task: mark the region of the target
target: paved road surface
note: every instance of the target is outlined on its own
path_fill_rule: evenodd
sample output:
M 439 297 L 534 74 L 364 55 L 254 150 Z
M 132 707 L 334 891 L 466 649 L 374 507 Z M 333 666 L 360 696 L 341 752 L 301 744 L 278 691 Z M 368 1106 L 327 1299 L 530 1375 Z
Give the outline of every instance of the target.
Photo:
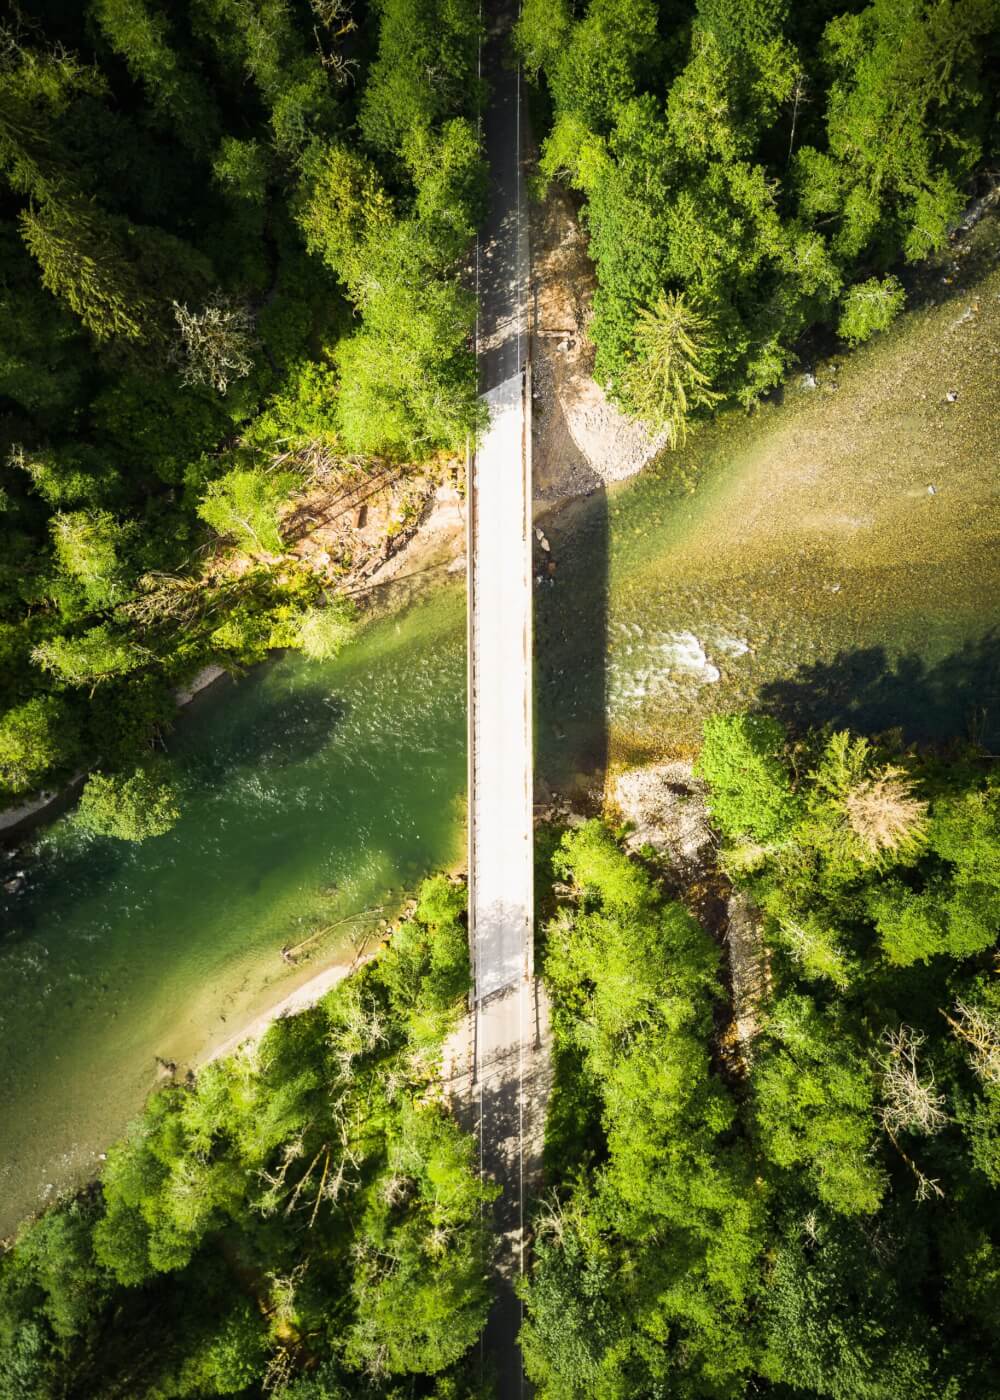
M 500 1400 L 518 1400 L 527 1392 L 517 1342 L 522 1310 L 513 1289 L 524 1262 L 524 1185 L 537 1169 L 542 1094 L 536 1079 L 545 1057 L 534 1055 L 544 1036 L 531 970 L 533 903 L 532 633 L 530 403 L 523 374 L 527 349 L 528 233 L 523 194 L 520 77 L 508 64 L 507 41 L 514 8 L 503 0 L 488 0 L 481 69 L 491 88 L 483 116 L 483 138 L 490 169 L 490 208 L 477 249 L 477 346 L 481 395 L 490 411 L 490 424 L 477 447 L 470 484 L 470 793 L 469 840 L 470 919 L 475 967 L 474 1106 L 478 1120 L 482 1168 L 503 1186 L 494 1221 L 499 1240 L 498 1297 L 486 1331 L 483 1363 L 497 1372 Z

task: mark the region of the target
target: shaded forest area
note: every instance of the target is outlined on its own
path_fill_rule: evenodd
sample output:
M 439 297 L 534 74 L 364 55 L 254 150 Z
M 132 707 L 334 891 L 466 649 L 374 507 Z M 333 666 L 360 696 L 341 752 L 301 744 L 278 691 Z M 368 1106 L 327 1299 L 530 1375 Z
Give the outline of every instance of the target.
M 806 331 L 819 326 L 853 345 L 886 328 L 905 303 L 906 266 L 942 249 L 974 195 L 996 178 L 999 147 L 996 76 L 1000 45 L 1000 12 L 994 0 L 878 0 L 870 4 L 772 0 L 525 0 L 517 40 L 527 72 L 540 81 L 551 120 L 540 160 L 540 179 L 560 178 L 579 193 L 598 283 L 590 332 L 596 351 L 596 375 L 622 406 L 679 442 L 690 421 L 726 401 L 749 405 L 782 380 Z
M 151 829 L 113 817 L 117 805 L 160 804 L 152 830 L 165 830 L 176 807 L 167 776 L 145 757 L 174 714 L 173 690 L 208 663 L 239 669 L 279 646 L 300 646 L 315 657 L 332 655 L 351 632 L 351 612 L 281 548 L 280 513 L 291 493 L 324 473 L 351 480 L 384 460 L 415 461 L 462 446 L 475 417 L 475 373 L 468 338 L 475 307 L 456 277 L 477 222 L 484 178 L 476 137 L 478 12 L 471 0 L 381 0 L 351 9 L 341 0 L 90 0 L 85 4 L 24 1 L 0 31 L 0 806 L 99 758 L 107 773 L 85 808 L 95 828 L 138 839 Z
M 878 742 L 829 729 L 791 742 L 778 721 L 760 715 L 712 719 L 699 762 L 720 840 L 719 867 L 757 911 L 758 974 L 753 1006 L 736 1006 L 726 952 L 682 904 L 663 895 L 655 852 L 631 859 L 597 820 L 549 841 L 543 864 L 551 909 L 539 962 L 553 1002 L 556 1086 L 548 1118 L 546 1154 L 550 1193 L 540 1204 L 523 1342 L 528 1371 L 545 1399 L 774 1396 L 778 1400 L 989 1400 L 1000 1395 L 1000 988 L 995 955 L 1000 909 L 1000 784 L 989 756 L 968 747 L 918 754 L 891 735 Z
M 460 1130 L 441 1105 L 436 1081 L 443 1038 L 465 1009 L 469 979 L 464 887 L 438 876 L 424 884 L 414 913 L 379 957 L 306 1012 L 276 1021 L 260 1041 L 202 1069 L 195 1082 L 160 1089 L 123 1140 L 111 1148 L 99 1184 L 28 1225 L 0 1263 L 0 1396 L 5 1400 L 165 1400 L 219 1395 L 272 1396 L 287 1400 L 399 1400 L 422 1396 L 463 1400 L 479 1395 L 479 1358 L 468 1354 L 482 1329 L 490 1299 L 487 1207 L 496 1189 L 480 1182 L 474 1139 Z

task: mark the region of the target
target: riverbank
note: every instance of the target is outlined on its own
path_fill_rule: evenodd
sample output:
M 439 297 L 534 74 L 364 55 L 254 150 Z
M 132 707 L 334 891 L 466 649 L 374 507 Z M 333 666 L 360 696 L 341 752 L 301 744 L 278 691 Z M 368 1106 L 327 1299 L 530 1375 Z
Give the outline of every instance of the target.
M 367 622 L 404 610 L 434 585 L 464 569 L 465 528 L 464 485 L 459 463 L 434 463 L 429 469 L 378 473 L 373 480 L 360 478 L 345 489 L 344 483 L 333 480 L 306 493 L 292 505 L 288 518 L 291 547 L 289 556 L 317 575 L 331 590 L 355 600 Z M 78 798 L 89 770 L 80 770 L 59 789 L 45 789 L 0 812 L 0 845 L 33 833 L 68 810 Z M 231 674 L 225 667 L 217 664 L 204 665 L 174 693 L 178 714 Z
M 425 875 L 463 861 L 465 813 L 464 594 L 457 581 L 431 591 L 404 611 L 372 622 L 337 659 L 315 663 L 289 652 L 233 683 L 203 691 L 170 738 L 170 751 L 183 797 L 181 818 L 172 832 L 139 845 L 89 836 L 65 820 L 43 830 L 17 858 L 27 877 L 17 896 L 0 891 L 0 981 L 6 990 L 0 1020 L 0 1226 L 4 1233 L 55 1196 L 92 1176 L 101 1151 L 120 1134 L 157 1083 L 157 1059 L 185 1068 L 199 1064 L 276 1013 L 304 985 L 353 961 L 360 933 L 378 934 L 368 910 L 390 919 Z M 331 930 L 309 946 L 310 959 L 291 966 L 281 955 L 321 929 Z
M 536 585 L 537 795 L 591 790 L 601 804 L 605 774 L 652 759 L 691 757 L 706 713 L 754 706 L 876 728 L 892 723 L 952 735 L 1000 713 L 1000 492 L 996 478 L 1000 277 L 981 270 L 948 301 L 904 314 L 897 326 L 809 388 L 791 382 L 783 404 L 768 403 L 754 416 L 730 415 L 625 483 L 572 502 L 545 522 L 555 573 Z M 140 847 L 86 837 L 60 822 L 34 840 L 25 890 L 0 899 L 9 934 L 0 946 L 0 1124 L 18 1125 L 0 1156 L 1 1230 L 93 1171 L 98 1155 L 123 1129 L 155 1083 L 155 1056 L 182 1066 L 201 1062 L 317 975 L 354 955 L 332 937 L 310 970 L 287 968 L 279 952 L 322 924 L 401 896 L 426 872 L 463 858 L 465 816 L 465 602 L 461 580 L 443 567 L 426 576 L 444 583 L 421 592 L 417 564 L 405 609 L 375 619 L 338 659 L 318 664 L 289 654 L 200 696 L 169 740 L 186 798 L 177 829 Z

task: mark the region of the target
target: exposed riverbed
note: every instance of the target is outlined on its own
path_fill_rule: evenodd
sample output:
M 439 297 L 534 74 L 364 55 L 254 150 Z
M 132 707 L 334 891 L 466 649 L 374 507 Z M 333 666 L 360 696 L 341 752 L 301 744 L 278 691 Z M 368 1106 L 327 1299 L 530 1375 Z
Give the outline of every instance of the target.
M 620 764 L 691 748 L 705 712 L 750 703 L 878 727 L 901 722 L 916 736 L 967 731 L 996 735 L 1000 723 L 1000 490 L 997 471 L 1000 428 L 1000 277 L 993 273 L 944 304 L 906 317 L 883 341 L 818 374 L 815 390 L 790 385 L 784 404 L 724 421 L 632 482 L 594 495 L 545 522 L 557 573 L 536 587 L 538 762 L 543 783 L 589 783 L 608 758 Z M 5 899 L 6 932 L 0 947 L 0 1234 L 61 1189 L 86 1177 L 156 1081 L 156 1055 L 184 1066 L 201 1061 L 312 975 L 352 956 L 354 936 L 373 923 L 341 924 L 300 968 L 286 967 L 279 951 L 317 927 L 382 903 L 387 913 L 423 872 L 461 859 L 464 835 L 465 731 L 464 597 L 457 581 L 370 628 L 344 658 L 320 666 L 289 656 L 197 701 L 172 743 L 187 789 L 184 818 L 174 832 L 138 848 L 82 836 L 68 820 L 57 823 L 19 860 L 28 873 L 28 891 Z
M 585 783 L 595 768 L 692 748 L 706 713 L 760 703 L 787 716 L 879 728 L 897 724 L 915 739 L 958 733 L 1000 738 L 1000 276 L 995 270 L 939 305 L 911 313 L 878 342 L 845 359 L 818 367 L 815 388 L 792 379 L 780 404 L 764 405 L 752 419 L 731 414 L 625 486 L 598 490 L 544 523 L 557 574 L 537 588 L 536 651 L 539 658 L 539 770 L 550 784 Z M 996 226 L 982 259 L 996 263 Z

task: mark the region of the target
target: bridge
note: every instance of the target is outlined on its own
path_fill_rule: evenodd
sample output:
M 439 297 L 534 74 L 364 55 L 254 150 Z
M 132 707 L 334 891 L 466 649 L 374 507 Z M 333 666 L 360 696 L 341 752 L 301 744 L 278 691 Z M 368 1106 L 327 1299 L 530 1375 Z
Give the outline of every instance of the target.
M 523 1311 L 513 1287 L 525 1264 L 525 1184 L 537 1172 L 542 1096 L 537 1092 L 536 1055 L 543 1035 L 533 976 L 533 856 L 531 408 L 528 326 L 529 246 L 523 182 L 524 137 L 520 73 L 510 65 L 509 44 L 513 7 L 504 0 L 492 7 L 480 61 L 491 85 L 481 133 L 490 169 L 489 208 L 476 250 L 477 350 L 480 395 L 489 412 L 489 423 L 475 447 L 468 476 L 469 921 L 474 977 L 474 1093 L 482 1170 L 503 1186 L 494 1221 L 499 1242 L 498 1295 L 486 1329 L 484 1352 L 498 1379 L 500 1400 L 519 1400 L 526 1388 L 517 1341 Z

